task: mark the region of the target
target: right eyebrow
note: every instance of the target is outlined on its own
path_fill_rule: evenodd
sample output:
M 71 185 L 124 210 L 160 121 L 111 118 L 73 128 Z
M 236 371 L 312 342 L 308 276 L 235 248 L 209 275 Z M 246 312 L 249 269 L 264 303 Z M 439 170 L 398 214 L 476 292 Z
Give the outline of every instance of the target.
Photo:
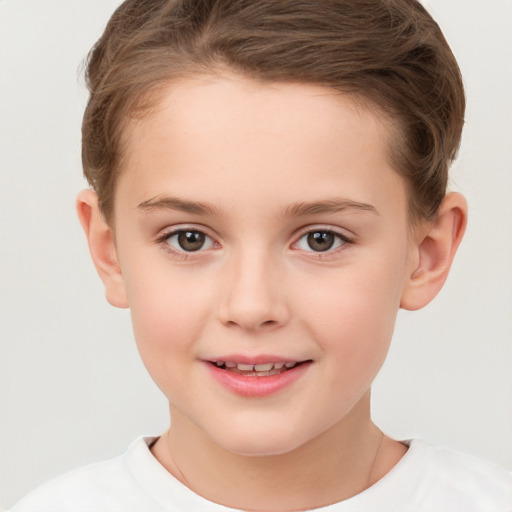
M 213 215 L 220 216 L 220 213 L 217 208 L 210 204 L 201 202 L 186 200 L 177 197 L 167 196 L 158 196 L 144 201 L 137 206 L 143 211 L 166 210 L 174 210 L 199 215 Z
M 378 211 L 373 205 L 366 203 L 340 198 L 332 198 L 324 200 L 309 202 L 297 202 L 285 209 L 285 215 L 289 217 L 324 214 L 333 214 L 346 211 L 351 212 L 369 212 L 375 215 L 379 215 Z

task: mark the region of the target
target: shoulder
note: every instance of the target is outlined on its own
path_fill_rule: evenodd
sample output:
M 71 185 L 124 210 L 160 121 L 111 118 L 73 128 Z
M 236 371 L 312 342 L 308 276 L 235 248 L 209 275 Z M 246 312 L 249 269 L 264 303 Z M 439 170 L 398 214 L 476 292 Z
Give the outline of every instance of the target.
M 454 511 L 471 510 L 486 512 L 509 512 L 512 508 L 512 472 L 487 461 L 449 449 L 431 446 L 421 440 L 411 441 L 411 456 L 416 452 L 416 463 L 425 465 L 428 469 L 424 474 L 421 502 L 423 506 L 421 510 L 440 510 L 444 507 Z
M 127 460 L 132 452 L 147 448 L 146 439 L 140 438 L 133 443 L 125 454 L 115 458 L 83 467 L 72 471 L 52 480 L 36 489 L 15 505 L 9 512 L 67 512 L 71 510 L 76 512 L 83 511 L 93 512 L 100 511 L 125 511 L 146 509 L 151 503 L 135 477 L 131 473 Z

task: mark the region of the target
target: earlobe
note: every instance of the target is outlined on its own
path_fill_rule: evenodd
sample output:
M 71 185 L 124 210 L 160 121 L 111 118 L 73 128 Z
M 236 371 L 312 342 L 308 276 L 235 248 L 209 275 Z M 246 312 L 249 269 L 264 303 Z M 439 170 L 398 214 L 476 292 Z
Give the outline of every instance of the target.
M 116 307 L 123 308 L 128 308 L 128 303 L 123 278 L 117 259 L 113 233 L 111 229 L 104 220 L 99 209 L 97 194 L 91 190 L 84 190 L 78 195 L 76 204 L 78 216 L 88 242 L 90 253 L 97 271 L 104 284 L 106 292 L 106 297 L 109 303 Z
M 463 196 L 456 193 L 450 193 L 445 196 L 434 221 L 425 224 L 425 228 L 421 233 L 415 248 L 417 252 L 413 269 L 405 284 L 400 305 L 403 309 L 412 310 L 420 309 L 425 306 L 438 294 L 446 280 L 457 249 L 463 237 L 467 222 L 467 205 Z

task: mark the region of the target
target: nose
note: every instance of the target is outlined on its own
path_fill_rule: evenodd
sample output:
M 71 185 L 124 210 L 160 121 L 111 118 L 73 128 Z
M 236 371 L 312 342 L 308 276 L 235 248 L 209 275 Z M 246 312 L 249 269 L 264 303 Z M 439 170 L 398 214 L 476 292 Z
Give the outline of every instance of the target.
M 286 324 L 289 318 L 289 310 L 286 300 L 286 291 L 283 282 L 283 275 L 282 268 L 267 256 L 255 252 L 232 258 L 223 277 L 221 288 L 222 297 L 219 307 L 219 320 L 225 325 L 231 327 L 237 326 L 245 331 L 266 331 L 276 329 Z

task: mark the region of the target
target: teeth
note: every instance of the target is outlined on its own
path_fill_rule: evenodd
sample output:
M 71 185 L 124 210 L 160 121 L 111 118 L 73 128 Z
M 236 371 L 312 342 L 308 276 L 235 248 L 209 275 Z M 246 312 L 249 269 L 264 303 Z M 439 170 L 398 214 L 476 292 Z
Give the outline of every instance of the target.
M 236 369 L 242 372 L 259 372 L 263 373 L 270 372 L 274 370 L 280 370 L 284 368 L 290 369 L 296 366 L 298 362 L 275 363 L 255 364 L 257 365 L 238 363 L 231 361 L 225 361 L 219 360 L 212 362 L 218 367 L 224 367 L 227 369 Z
M 254 367 L 255 371 L 269 371 L 274 367 L 274 363 L 267 363 L 269 364 L 265 364 L 255 365 Z
M 271 363 L 259 364 L 255 365 L 238 363 L 230 361 L 220 361 L 214 361 L 214 364 L 218 367 L 224 367 L 228 369 L 236 369 L 243 372 L 268 372 L 274 370 L 280 370 L 284 368 L 289 369 L 293 368 L 298 364 L 297 362 L 275 363 Z

